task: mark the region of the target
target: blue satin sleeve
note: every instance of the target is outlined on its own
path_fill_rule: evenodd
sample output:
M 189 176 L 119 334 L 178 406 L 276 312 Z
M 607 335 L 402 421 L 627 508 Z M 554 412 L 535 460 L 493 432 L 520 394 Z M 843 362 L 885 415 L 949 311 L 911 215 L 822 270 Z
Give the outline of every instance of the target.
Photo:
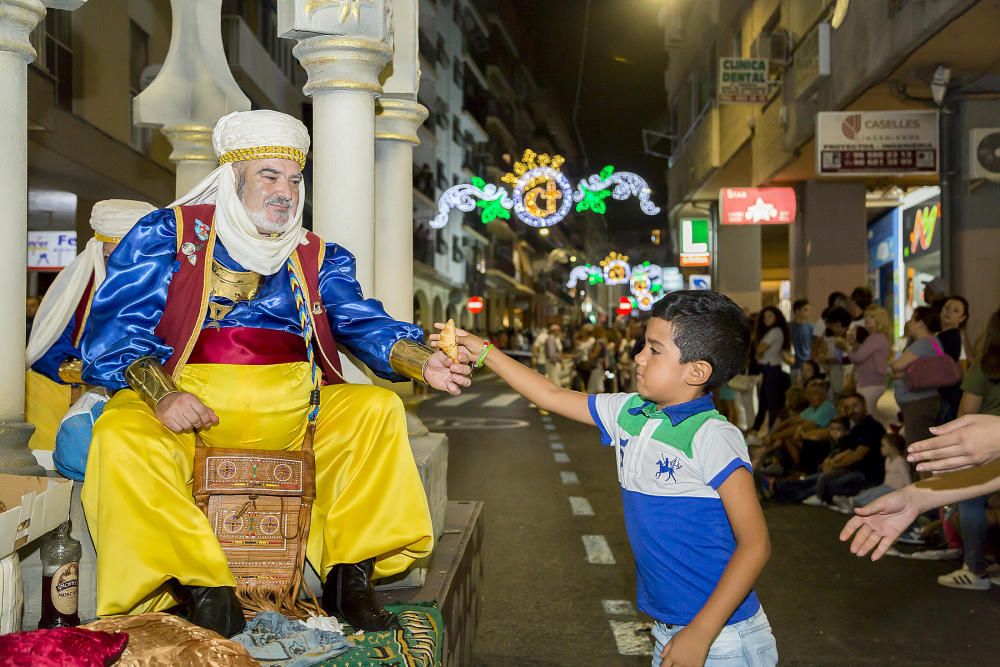
M 328 243 L 319 275 L 319 286 L 321 297 L 328 314 L 333 334 L 338 344 L 342 345 L 380 377 L 392 381 L 402 381 L 408 379 L 395 373 L 389 363 L 389 353 L 395 343 L 405 338 L 423 343 L 423 332 L 418 326 L 396 320 L 388 315 L 379 301 L 374 299 L 365 299 L 356 277 L 356 260 L 350 252 L 336 244 Z
M 85 382 L 116 390 L 128 386 L 123 374 L 129 365 L 143 356 L 154 356 L 164 363 L 174 351 L 154 334 L 164 310 L 169 282 L 176 271 L 176 221 L 172 210 L 163 208 L 142 218 L 121 241 L 108 260 L 106 278 L 95 293 L 81 344 L 84 365 L 83 378 Z
M 31 369 L 60 384 L 66 384 L 59 378 L 59 366 L 68 359 L 79 359 L 81 355 L 80 351 L 73 343 L 73 332 L 75 327 L 76 315 L 73 315 L 68 324 L 60 336 L 41 357 L 32 364 Z

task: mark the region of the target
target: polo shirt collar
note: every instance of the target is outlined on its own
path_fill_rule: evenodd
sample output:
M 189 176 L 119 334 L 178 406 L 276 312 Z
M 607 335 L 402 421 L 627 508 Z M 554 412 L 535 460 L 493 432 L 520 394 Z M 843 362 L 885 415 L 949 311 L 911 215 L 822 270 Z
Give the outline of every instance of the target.
M 668 406 L 662 409 L 658 409 L 653 401 L 646 401 L 640 406 L 631 408 L 627 411 L 634 416 L 642 414 L 651 419 L 669 419 L 671 425 L 675 427 L 690 417 L 714 409 L 714 404 L 711 394 L 705 394 L 700 397 L 680 404 Z

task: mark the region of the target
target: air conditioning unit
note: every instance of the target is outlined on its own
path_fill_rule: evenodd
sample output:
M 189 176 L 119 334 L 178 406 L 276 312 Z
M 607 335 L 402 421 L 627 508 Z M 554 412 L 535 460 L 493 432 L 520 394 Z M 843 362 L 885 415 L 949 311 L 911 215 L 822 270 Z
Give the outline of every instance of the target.
M 774 32 L 768 33 L 761 33 L 754 41 L 751 46 L 751 57 L 767 59 L 774 64 L 787 64 L 789 59 L 790 41 L 788 32 L 784 30 L 775 30 Z
M 969 153 L 970 157 L 969 176 L 970 180 L 982 179 L 996 182 L 1000 182 L 1000 128 L 978 128 L 970 130 L 969 138 Z

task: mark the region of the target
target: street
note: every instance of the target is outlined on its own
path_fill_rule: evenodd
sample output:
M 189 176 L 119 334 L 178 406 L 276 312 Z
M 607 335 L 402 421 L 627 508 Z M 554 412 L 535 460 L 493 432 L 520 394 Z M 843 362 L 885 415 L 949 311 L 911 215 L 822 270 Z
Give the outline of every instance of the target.
M 461 397 L 435 396 L 421 404 L 419 415 L 431 430 L 445 431 L 449 437 L 449 499 L 485 501 L 485 572 L 480 619 L 473 660 L 475 666 L 649 665 L 652 651 L 648 619 L 636 612 L 632 558 L 624 528 L 619 492 L 611 451 L 600 447 L 596 429 L 540 412 L 484 371 Z M 945 589 L 934 578 L 958 567 L 956 562 L 932 562 L 887 558 L 877 563 L 854 558 L 836 537 L 846 518 L 826 509 L 798 505 L 765 507 L 773 548 L 771 559 L 756 587 L 777 638 L 782 665 L 821 666 L 874 665 L 993 665 L 1000 648 L 1000 591 L 974 592 Z

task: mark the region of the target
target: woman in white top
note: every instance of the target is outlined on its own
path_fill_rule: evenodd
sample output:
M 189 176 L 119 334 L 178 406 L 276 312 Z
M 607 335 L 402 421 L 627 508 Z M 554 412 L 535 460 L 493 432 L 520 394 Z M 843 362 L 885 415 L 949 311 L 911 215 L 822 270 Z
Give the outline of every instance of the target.
M 755 325 L 753 341 L 753 350 L 762 372 L 762 378 L 759 394 L 759 407 L 753 426 L 754 431 L 758 431 L 765 422 L 768 429 L 777 417 L 778 412 L 784 407 L 785 394 L 790 384 L 790 378 L 782 369 L 782 352 L 790 350 L 791 342 L 788 325 L 780 310 L 773 306 L 767 306 L 760 312 Z

